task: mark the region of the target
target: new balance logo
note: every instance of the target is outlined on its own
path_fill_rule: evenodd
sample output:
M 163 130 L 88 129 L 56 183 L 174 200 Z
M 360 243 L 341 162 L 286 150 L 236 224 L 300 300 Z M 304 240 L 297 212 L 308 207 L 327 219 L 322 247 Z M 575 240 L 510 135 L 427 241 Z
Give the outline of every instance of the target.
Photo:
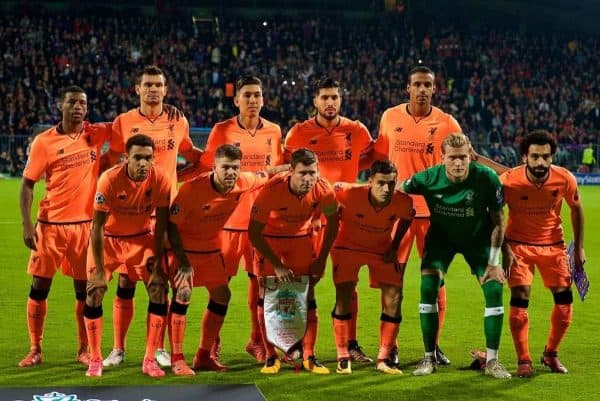
M 64 149 L 60 149 L 57 151 L 57 155 L 61 155 L 65 153 L 65 150 Z
M 130 131 L 133 135 L 134 134 L 139 133 L 140 129 L 137 127 L 132 128 Z
M 365 217 L 365 215 L 360 213 L 354 215 L 356 216 L 356 217 L 361 219 Z
M 310 139 L 309 144 L 312 145 L 316 145 L 318 142 L 319 141 L 315 138 L 311 138 L 313 139 Z
M 397 127 L 393 130 L 397 133 L 401 133 L 403 129 L 403 128 L 399 126 Z

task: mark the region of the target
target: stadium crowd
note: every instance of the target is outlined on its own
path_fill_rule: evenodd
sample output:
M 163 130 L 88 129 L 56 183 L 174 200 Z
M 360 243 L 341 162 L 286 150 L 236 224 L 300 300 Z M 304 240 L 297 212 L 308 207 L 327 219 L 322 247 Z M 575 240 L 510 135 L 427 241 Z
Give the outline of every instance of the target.
M 262 77 L 266 90 L 263 116 L 280 124 L 284 133 L 296 122 L 313 113 L 310 85 L 325 72 L 344 84 L 342 115 L 362 121 L 376 137 L 381 112 L 405 98 L 405 77 L 408 70 L 420 61 L 435 68 L 437 89 L 434 104 L 453 114 L 481 152 L 500 162 L 513 166 L 518 160 L 516 148 L 524 132 L 537 128 L 550 130 L 561 144 L 558 163 L 572 167 L 578 163 L 570 152 L 591 143 L 598 144 L 600 124 L 600 72 L 594 56 L 600 51 L 597 38 L 578 38 L 546 33 L 523 34 L 494 29 L 465 33 L 449 28 L 433 29 L 423 38 L 418 38 L 393 17 L 383 18 L 377 25 L 319 19 L 288 21 L 221 21 L 218 36 L 214 26 L 206 27 L 187 21 L 166 18 L 35 17 L 13 18 L 7 15 L 0 17 L 0 34 L 4 39 L 0 45 L 0 135 L 10 138 L 2 141 L 2 172 L 21 171 L 21 157 L 36 126 L 56 123 L 61 118 L 54 98 L 62 86 L 80 84 L 89 95 L 90 121 L 110 121 L 136 104 L 133 71 L 146 64 L 159 64 L 169 75 L 169 94 L 167 100 L 184 111 L 193 127 L 210 127 L 235 112 L 227 87 L 246 71 Z

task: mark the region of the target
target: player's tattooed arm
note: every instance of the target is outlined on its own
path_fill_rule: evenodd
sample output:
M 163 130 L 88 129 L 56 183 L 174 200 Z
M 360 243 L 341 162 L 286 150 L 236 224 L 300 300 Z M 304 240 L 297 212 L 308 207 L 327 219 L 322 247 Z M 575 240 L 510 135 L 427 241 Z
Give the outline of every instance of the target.
M 490 253 L 488 263 L 484 274 L 481 279 L 482 284 L 489 281 L 494 280 L 503 283 L 506 278 L 505 273 L 500 263 L 500 254 L 503 241 L 505 228 L 504 221 L 504 214 L 502 209 L 494 210 L 489 212 L 492 223 L 492 230 L 490 238 Z
M 174 280 L 175 287 L 177 288 L 185 281 L 189 281 L 191 284 L 193 277 L 193 270 L 183 248 L 181 237 L 176 224 L 169 222 L 168 225 L 168 239 L 171 246 L 172 250 L 179 262 L 179 267 Z
M 266 171 L 269 177 L 273 176 L 279 173 L 287 171 L 290 169 L 290 164 L 281 164 L 283 165 L 274 166 L 267 168 Z
M 89 306 L 96 307 L 100 306 L 104 295 L 107 289 L 107 285 L 106 274 L 104 268 L 104 227 L 108 218 L 108 212 L 94 211 L 90 240 L 92 254 L 94 261 L 95 269 L 88 279 L 86 290 L 87 295 L 86 302 Z

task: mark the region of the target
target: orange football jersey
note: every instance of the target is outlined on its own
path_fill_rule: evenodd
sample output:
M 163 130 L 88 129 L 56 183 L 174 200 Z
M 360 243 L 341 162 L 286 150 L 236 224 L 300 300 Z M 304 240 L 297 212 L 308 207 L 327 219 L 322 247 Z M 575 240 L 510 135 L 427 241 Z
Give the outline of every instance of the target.
M 404 103 L 388 109 L 382 114 L 379 130 L 379 136 L 374 145 L 375 158 L 389 158 L 395 165 L 398 170 L 398 181 L 403 182 L 414 174 L 440 163 L 442 150 L 441 144 L 448 135 L 462 131 L 458 123 L 452 116 L 433 106 L 429 114 L 419 118 L 412 116 L 408 109 L 408 104 Z M 426 217 L 430 215 L 423 197 L 412 195 L 417 217 Z
M 563 199 L 571 206 L 579 205 L 580 201 L 575 177 L 568 170 L 558 166 L 551 165 L 548 179 L 541 185 L 535 185 L 526 177 L 526 165 L 521 165 L 506 172 L 500 176 L 503 187 L 505 201 L 509 208 L 509 217 L 505 237 L 509 240 L 536 245 L 551 245 L 564 241 L 561 216 L 561 208 Z
M 319 161 L 319 174 L 331 183 L 340 181 L 349 182 L 355 182 L 359 171 L 359 160 L 370 151 L 373 144 L 373 140 L 366 127 L 359 121 L 354 121 L 341 116 L 339 124 L 330 131 L 319 124 L 315 117 L 293 126 L 286 136 L 285 141 L 285 156 L 287 160 L 294 151 L 300 148 L 307 148 L 315 152 Z
M 244 193 L 258 188 L 267 182 L 268 178 L 265 172 L 242 172 L 237 181 L 234 188 L 225 194 L 219 193 L 215 188 L 213 181 L 213 173 L 207 172 L 195 179 L 184 183 L 181 187 L 176 198 L 172 203 L 170 220 L 177 225 L 182 238 L 184 249 L 194 251 L 210 251 L 221 250 L 221 240 L 220 233 L 227 221 L 236 209 L 240 198 Z
M 400 220 L 411 220 L 414 214 L 411 197 L 396 190 L 389 205 L 379 209 L 370 203 L 369 186 L 337 182 L 334 187 L 335 194 L 340 210 L 340 222 L 339 231 L 334 246 L 347 249 L 372 253 L 384 253 L 391 244 L 395 224 Z
M 166 173 L 171 186 L 171 196 L 175 196 L 177 189 L 177 182 L 176 173 L 178 152 L 190 151 L 194 146 L 189 135 L 189 125 L 187 120 L 184 116 L 178 120 L 169 120 L 167 113 L 163 112 L 153 121 L 143 114 L 140 109 L 136 108 L 117 116 L 113 123 L 113 134 L 110 144 L 110 150 L 119 153 L 125 153 L 125 146 L 128 139 L 132 136 L 138 134 L 145 134 L 152 138 L 155 144 L 154 163 Z
M 209 170 L 214 162 L 214 154 L 217 148 L 224 144 L 232 144 L 242 149 L 242 171 L 254 172 L 263 171 L 269 167 L 283 164 L 282 139 L 281 130 L 279 126 L 261 117 L 257 130 L 253 134 L 239 123 L 238 115 L 222 122 L 215 124 L 209 136 L 205 151 L 202 157 L 202 164 Z M 238 230 L 247 230 L 251 208 L 254 198 L 253 193 L 245 193 L 240 199 L 238 208 L 225 225 L 225 229 Z
M 105 228 L 106 235 L 124 236 L 138 234 L 151 230 L 152 226 L 151 215 L 156 207 L 169 207 L 170 200 L 171 183 L 164 172 L 155 166 L 150 169 L 148 175 L 144 181 L 135 181 L 129 178 L 127 171 L 127 164 L 119 164 L 104 172 L 99 179 L 94 204 L 94 210 L 109 213 Z
M 292 193 L 289 187 L 290 173 L 280 173 L 268 181 L 259 192 L 252 208 L 252 219 L 258 222 L 266 224 L 262 234 L 273 236 L 301 236 L 309 234 L 312 228 L 311 222 L 313 214 L 322 211 L 328 214 L 336 210 L 337 206 L 332 186 L 324 178 L 318 178 L 316 183 L 312 190 L 303 196 L 298 196 Z
M 24 177 L 35 182 L 39 181 L 45 174 L 46 188 L 45 196 L 39 204 L 38 220 L 47 222 L 60 223 L 90 221 L 92 217 L 94 195 L 98 178 L 99 168 L 98 161 L 102 145 L 110 136 L 110 125 L 98 124 L 90 124 L 85 121 L 82 133 L 75 135 L 69 135 L 64 132 L 60 124 L 37 135 L 32 143 L 29 157 L 23 173 Z

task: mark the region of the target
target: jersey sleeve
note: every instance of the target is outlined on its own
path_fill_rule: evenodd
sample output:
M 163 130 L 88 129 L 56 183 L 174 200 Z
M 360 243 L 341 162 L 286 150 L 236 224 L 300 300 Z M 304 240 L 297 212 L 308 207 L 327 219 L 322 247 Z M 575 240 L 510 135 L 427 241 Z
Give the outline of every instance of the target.
M 186 201 L 190 196 L 190 190 L 193 184 L 189 182 L 182 185 L 170 208 L 170 221 L 177 225 L 181 224 L 185 222 L 189 211 Z
M 333 187 L 334 189 L 334 193 L 337 203 L 341 206 L 345 206 L 347 202 L 348 196 L 349 191 L 352 186 L 353 185 L 348 183 L 342 182 L 336 182 Z
M 298 124 L 295 124 L 288 132 L 285 138 L 284 147 L 284 160 L 288 163 L 290 160 L 291 154 L 298 149 L 298 144 L 297 146 L 296 139 L 297 135 L 296 134 Z
M 271 165 L 280 165 L 285 163 L 285 158 L 282 143 L 282 139 L 281 128 L 278 126 L 277 128 L 278 134 L 276 137 L 274 142 L 275 146 L 274 153 L 275 158 L 274 156 L 275 163 Z
M 388 136 L 386 132 L 387 118 L 386 119 L 387 114 L 385 111 L 381 118 L 379 128 L 379 133 L 377 138 L 373 145 L 375 159 L 389 159 L 389 140 Z
M 362 157 L 367 154 L 372 150 L 373 144 L 373 139 L 368 130 L 366 126 L 360 122 L 357 122 L 358 139 L 358 149 Z
M 123 136 L 122 131 L 122 120 L 121 116 L 117 116 L 115 120 L 113 121 L 112 126 L 112 133 L 110 141 L 109 149 L 116 153 L 125 153 L 125 145 Z
M 269 188 L 265 186 L 259 192 L 255 200 L 251 210 L 251 219 L 260 223 L 266 224 L 268 220 L 272 208 L 272 204 L 269 200 Z
M 108 173 L 103 173 L 100 177 L 98 182 L 95 196 L 94 201 L 94 210 L 107 213 L 110 211 L 111 207 L 110 185 L 110 181 Z
M 462 133 L 462 129 L 457 121 L 453 116 L 449 115 L 448 124 L 448 132 L 449 134 L 456 133 Z
M 403 182 L 402 187 L 404 191 L 408 194 L 418 194 L 422 195 L 424 191 L 427 186 L 429 171 L 425 170 L 413 175 L 408 179 Z
M 182 134 L 182 140 L 179 145 L 178 151 L 183 152 L 191 150 L 194 146 L 190 136 L 189 129 L 189 125 L 188 120 L 184 117 L 183 116 L 181 122 L 180 120 L 181 127 L 180 127 Z
M 579 206 L 580 204 L 580 197 L 578 191 L 577 183 L 575 178 L 572 173 L 566 171 L 566 176 L 567 184 L 565 187 L 565 192 L 564 196 L 565 200 L 570 207 Z
M 46 150 L 43 142 L 39 136 L 32 143 L 29 156 L 23 173 L 24 177 L 35 182 L 39 181 L 48 167 L 48 159 Z
M 396 195 L 400 196 L 400 201 L 398 202 L 398 206 L 397 215 L 399 219 L 404 220 L 410 220 L 414 217 L 415 213 L 413 206 L 413 202 L 411 197 L 403 193 L 399 193 Z
M 201 157 L 200 163 L 204 171 L 205 170 L 210 170 L 214 162 L 214 155 L 216 151 L 216 148 L 223 144 L 224 142 L 221 132 L 216 124 L 212 129 L 208 137 L 204 152 Z

